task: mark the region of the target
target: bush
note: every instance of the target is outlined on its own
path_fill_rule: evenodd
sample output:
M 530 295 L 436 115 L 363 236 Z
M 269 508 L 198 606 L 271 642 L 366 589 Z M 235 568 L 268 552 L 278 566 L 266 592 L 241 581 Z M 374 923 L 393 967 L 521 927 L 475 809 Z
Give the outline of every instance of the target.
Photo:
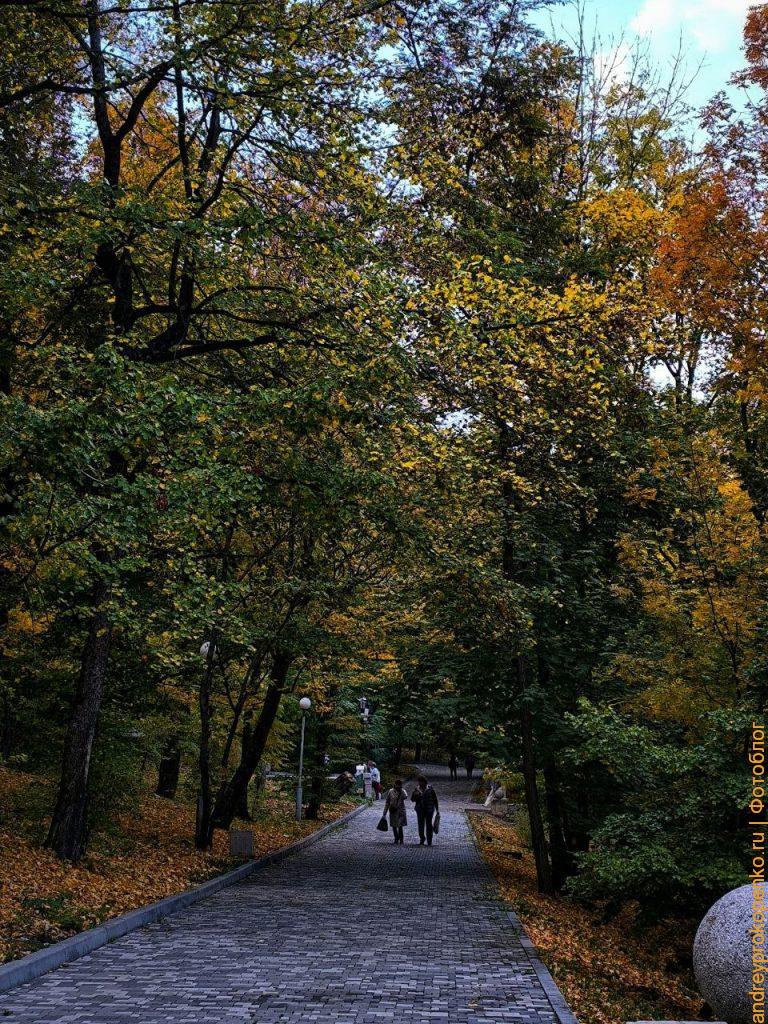
M 525 797 L 523 776 L 520 771 L 503 762 L 498 762 L 484 768 L 482 777 L 485 782 L 493 782 L 504 786 L 507 799 L 511 802 L 522 802 Z
M 699 735 L 681 743 L 680 736 L 666 736 L 662 727 L 653 728 L 631 724 L 611 709 L 598 709 L 584 700 L 572 721 L 581 739 L 580 745 L 569 752 L 573 767 L 588 776 L 591 771 L 606 771 L 613 787 L 614 805 L 593 828 L 589 851 L 578 855 L 579 875 L 569 883 L 569 891 L 584 899 L 638 900 L 646 916 L 657 916 L 676 906 L 689 910 L 702 910 L 725 891 L 745 882 L 748 859 L 746 830 L 741 827 L 740 812 L 747 804 L 749 778 L 743 758 L 744 733 L 750 716 L 733 712 L 716 712 L 701 717 Z

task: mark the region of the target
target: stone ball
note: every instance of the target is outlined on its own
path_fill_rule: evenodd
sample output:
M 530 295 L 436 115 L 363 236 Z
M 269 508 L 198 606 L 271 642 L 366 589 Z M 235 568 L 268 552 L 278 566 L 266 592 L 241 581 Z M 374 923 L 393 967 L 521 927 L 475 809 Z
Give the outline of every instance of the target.
M 693 963 L 696 980 L 702 995 L 714 1011 L 716 1017 L 731 1024 L 750 1024 L 752 1016 L 752 1001 L 749 993 L 752 988 L 752 944 L 750 932 L 752 921 L 752 885 L 744 885 L 727 893 L 712 906 L 703 919 L 696 933 L 693 949 Z

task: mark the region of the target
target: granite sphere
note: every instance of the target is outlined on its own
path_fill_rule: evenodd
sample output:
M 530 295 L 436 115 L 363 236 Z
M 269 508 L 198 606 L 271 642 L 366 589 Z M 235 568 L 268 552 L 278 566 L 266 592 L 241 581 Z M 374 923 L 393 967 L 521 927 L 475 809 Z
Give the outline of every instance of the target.
M 710 908 L 698 928 L 693 947 L 693 965 L 697 983 L 703 996 L 714 1011 L 716 1017 L 731 1024 L 750 1024 L 752 1016 L 752 1000 L 749 993 L 752 988 L 752 943 L 750 931 L 753 910 L 751 885 L 744 885 L 727 893 Z

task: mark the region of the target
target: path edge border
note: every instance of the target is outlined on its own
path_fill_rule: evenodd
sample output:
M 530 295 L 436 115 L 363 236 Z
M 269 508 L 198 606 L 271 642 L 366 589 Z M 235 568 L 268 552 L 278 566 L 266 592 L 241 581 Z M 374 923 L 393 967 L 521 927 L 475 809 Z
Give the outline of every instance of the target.
M 296 841 L 212 878 L 200 885 L 118 916 L 91 928 L 13 961 L 0 966 L 0 994 L 34 980 L 65 964 L 73 961 L 128 933 L 158 921 L 209 897 L 218 891 L 242 880 L 264 867 L 279 862 L 322 839 L 330 832 L 345 825 L 370 807 L 364 803 L 344 815 Z
M 507 910 L 506 913 L 512 925 L 537 977 L 560 1024 L 579 1024 L 578 1019 L 571 1009 L 549 970 L 539 957 L 537 950 L 518 915 L 512 910 Z
M 536 947 L 517 914 L 510 906 L 509 902 L 501 898 L 504 911 L 514 930 L 532 968 L 550 1004 L 559 1024 L 579 1024 L 578 1019 L 570 1007 L 550 972 L 539 956 Z M 469 816 L 474 813 L 488 813 L 475 808 L 465 807 L 464 811 L 470 837 L 497 892 L 501 895 L 501 891 L 497 881 L 486 861 L 481 850 L 475 833 L 469 820 Z

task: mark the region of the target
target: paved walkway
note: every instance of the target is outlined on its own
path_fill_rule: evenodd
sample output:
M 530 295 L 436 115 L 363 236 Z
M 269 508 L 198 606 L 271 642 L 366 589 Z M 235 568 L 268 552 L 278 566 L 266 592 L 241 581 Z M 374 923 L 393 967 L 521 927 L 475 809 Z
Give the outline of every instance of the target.
M 492 879 L 472 841 L 462 808 L 467 802 L 467 783 L 438 778 L 435 785 L 442 798 L 442 829 L 432 848 L 418 846 L 414 814 L 410 812 L 405 847 L 394 846 L 390 834 L 374 830 L 380 811 L 369 809 L 315 845 L 159 923 L 135 932 L 0 997 L 0 1022 L 11 1024 L 220 1024 L 299 1024 L 558 1024 L 541 970 L 500 902 Z

